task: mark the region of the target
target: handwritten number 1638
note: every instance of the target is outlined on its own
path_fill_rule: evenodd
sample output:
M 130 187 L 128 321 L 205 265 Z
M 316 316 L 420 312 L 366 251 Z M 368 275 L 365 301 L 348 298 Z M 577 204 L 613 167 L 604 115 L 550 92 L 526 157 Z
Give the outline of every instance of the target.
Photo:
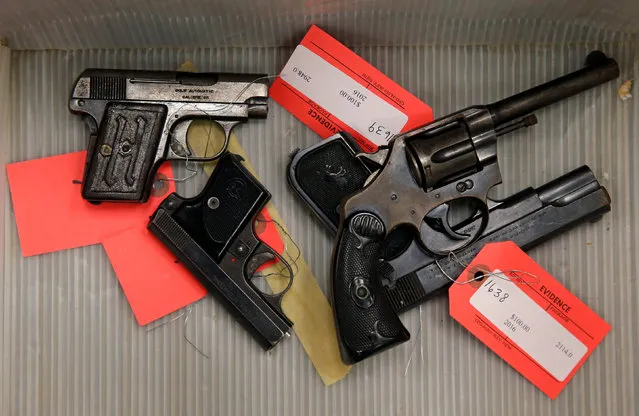
M 502 303 L 509 297 L 509 294 L 501 289 L 500 287 L 495 288 L 495 283 L 492 278 L 484 283 L 482 287 L 486 289 L 489 293 L 493 293 L 493 296 L 498 299 L 499 302 Z

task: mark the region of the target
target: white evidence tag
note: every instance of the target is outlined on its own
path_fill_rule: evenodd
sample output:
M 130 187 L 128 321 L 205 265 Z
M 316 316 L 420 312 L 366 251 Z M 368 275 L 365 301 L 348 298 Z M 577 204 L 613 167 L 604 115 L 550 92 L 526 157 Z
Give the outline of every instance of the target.
M 482 285 L 470 298 L 470 304 L 512 341 L 556 379 L 560 381 L 565 380 L 587 352 L 588 348 L 578 339 L 529 297 L 516 283 L 509 280 L 505 275 L 501 274 L 501 278 L 491 275 L 486 278 Z M 500 274 L 500 270 L 495 270 L 492 274 Z
M 386 145 L 393 136 L 401 132 L 408 120 L 408 116 L 336 68 L 328 62 L 304 46 L 299 44 L 279 76 L 288 84 L 293 87 L 376 145 Z

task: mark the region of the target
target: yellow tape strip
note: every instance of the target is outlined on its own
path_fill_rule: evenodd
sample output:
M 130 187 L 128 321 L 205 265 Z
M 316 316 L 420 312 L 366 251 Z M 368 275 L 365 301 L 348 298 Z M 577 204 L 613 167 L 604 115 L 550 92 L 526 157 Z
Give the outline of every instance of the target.
M 345 377 L 351 367 L 344 364 L 340 358 L 331 306 L 317 283 L 316 278 L 301 255 L 296 262 L 297 267 L 293 267 L 296 272 L 291 288 L 285 295 L 282 302 L 282 309 L 289 319 L 294 322 L 294 330 L 301 343 L 323 381 L 326 385 L 330 385 Z M 198 120 L 192 123 L 188 132 L 188 142 L 193 152 L 198 156 L 206 155 L 207 150 L 218 149 L 223 139 L 222 129 L 214 123 L 209 121 Z M 247 158 L 236 137 L 232 133 L 228 150 L 233 153 L 241 155 L 245 159 L 244 164 L 253 175 L 257 176 L 253 167 Z M 288 237 L 282 234 L 288 233 L 282 219 L 273 204 L 269 201 L 267 208 L 270 215 L 285 231 L 277 229 L 284 242 Z M 288 281 L 280 277 L 273 276 L 266 279 L 274 293 L 279 292 L 284 289 Z M 216 163 L 204 163 L 204 170 L 209 177 Z M 277 264 L 266 269 L 263 274 L 277 274 Z

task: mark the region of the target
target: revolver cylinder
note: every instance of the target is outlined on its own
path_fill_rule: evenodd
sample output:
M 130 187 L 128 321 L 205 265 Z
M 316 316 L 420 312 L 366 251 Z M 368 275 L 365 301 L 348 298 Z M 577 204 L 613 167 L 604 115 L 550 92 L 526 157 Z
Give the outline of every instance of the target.
M 474 169 L 479 162 L 472 141 L 464 123 L 460 122 L 454 124 L 446 130 L 433 135 L 429 134 L 419 135 L 406 142 L 408 163 L 413 177 L 422 188 L 427 191 L 447 180 L 456 177 Z

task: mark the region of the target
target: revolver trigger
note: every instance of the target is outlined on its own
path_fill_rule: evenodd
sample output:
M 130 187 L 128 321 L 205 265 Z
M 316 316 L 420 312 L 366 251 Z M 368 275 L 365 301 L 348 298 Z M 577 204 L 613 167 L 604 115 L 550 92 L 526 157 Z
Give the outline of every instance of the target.
M 448 221 L 448 215 L 450 207 L 448 204 L 441 204 L 432 210 L 426 215 L 425 220 L 433 229 L 445 233 L 449 237 L 456 240 L 464 240 L 470 237 L 471 235 L 459 233 L 452 229 Z
M 248 260 L 246 268 L 248 278 L 252 278 L 257 270 L 261 265 L 269 261 L 275 260 L 275 255 L 268 251 L 264 251 L 253 256 Z

